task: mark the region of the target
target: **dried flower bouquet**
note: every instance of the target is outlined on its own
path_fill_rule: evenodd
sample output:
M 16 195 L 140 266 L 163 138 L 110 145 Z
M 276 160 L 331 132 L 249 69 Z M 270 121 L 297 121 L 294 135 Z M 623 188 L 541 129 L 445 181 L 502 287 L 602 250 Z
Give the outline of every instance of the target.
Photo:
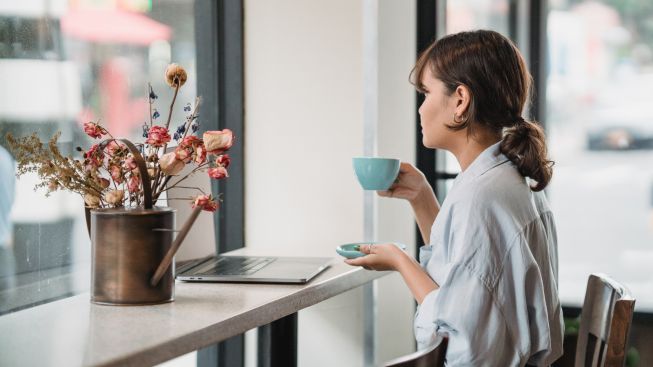
M 17 160 L 17 176 L 34 171 L 42 180 L 34 189 L 46 188 L 49 193 L 63 189 L 80 194 L 88 208 L 133 207 L 144 205 L 144 190 L 138 167 L 139 160 L 144 160 L 151 187 L 152 200 L 155 204 L 162 193 L 174 187 L 198 190 L 198 194 L 190 199 L 194 208 L 200 206 L 205 210 L 213 212 L 218 209 L 218 201 L 198 188 L 181 186 L 186 179 L 199 172 L 205 172 L 213 179 L 227 179 L 230 157 L 226 153 L 232 146 L 235 137 L 229 129 L 204 132 L 201 138 L 196 135 L 199 128 L 198 115 L 199 97 L 192 106 L 189 102 L 183 109 L 188 113 L 184 122 L 178 126 L 171 137 L 169 129 L 172 113 L 179 90 L 187 80 L 187 72 L 178 64 L 171 64 L 166 68 L 165 79 L 174 93 L 165 125 L 158 125 L 153 122 L 161 116 L 153 106 L 158 97 L 149 85 L 149 122 L 143 125 L 144 143 L 133 144 L 125 139 L 116 139 L 98 122 L 85 122 L 84 133 L 95 139 L 106 139 L 85 151 L 78 146 L 78 151 L 83 153 L 83 158 L 77 159 L 63 155 L 57 145 L 60 133 L 55 134 L 45 145 L 34 133 L 30 136 L 17 138 L 10 134 L 6 136 L 9 147 Z M 166 152 L 168 145 L 173 139 L 178 143 L 174 151 Z M 183 176 L 179 175 L 188 164 L 194 165 L 191 171 Z M 130 146 L 135 147 L 137 155 L 130 151 Z

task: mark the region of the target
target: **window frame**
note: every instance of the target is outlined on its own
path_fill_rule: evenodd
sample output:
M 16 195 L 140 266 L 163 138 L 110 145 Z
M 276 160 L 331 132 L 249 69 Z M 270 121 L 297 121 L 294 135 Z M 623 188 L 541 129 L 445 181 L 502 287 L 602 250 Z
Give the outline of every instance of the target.
M 223 195 L 224 199 L 214 218 L 216 253 L 222 253 L 244 247 L 244 189 L 245 185 L 244 168 L 244 33 L 244 5 L 242 0 L 195 0 L 195 26 L 197 74 L 202 76 L 198 78 L 197 93 L 203 99 L 200 108 L 203 124 L 202 130 L 231 129 L 237 141 L 230 150 L 229 155 L 233 158 L 229 167 L 229 181 L 212 181 L 212 192 L 214 196 Z M 197 354 L 197 367 L 234 366 L 244 366 L 244 335 L 238 335 L 219 343 L 200 349 Z

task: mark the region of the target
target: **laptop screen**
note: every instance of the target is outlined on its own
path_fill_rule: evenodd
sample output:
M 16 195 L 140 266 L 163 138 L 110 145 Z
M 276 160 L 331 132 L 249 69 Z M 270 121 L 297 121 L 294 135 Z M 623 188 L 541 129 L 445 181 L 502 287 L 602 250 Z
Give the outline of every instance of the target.
M 211 255 L 215 255 L 216 251 L 214 216 L 219 212 L 212 213 L 203 211 L 198 217 L 175 256 L 176 262 L 186 260 L 199 258 Z M 170 188 L 166 193 L 166 198 L 160 197 L 158 205 L 162 206 L 166 205 L 177 210 L 176 215 L 176 230 L 180 229 L 192 212 L 192 202 L 189 200 L 184 200 L 201 194 L 200 190 L 183 188 Z M 211 193 L 211 188 L 210 179 L 206 172 L 197 172 L 182 182 L 181 186 L 188 187 L 196 187 L 201 189 L 205 193 Z M 187 174 L 191 172 L 195 165 L 189 164 L 182 171 L 179 175 L 172 178 L 168 183 L 174 183 Z M 169 152 L 175 149 L 168 148 Z

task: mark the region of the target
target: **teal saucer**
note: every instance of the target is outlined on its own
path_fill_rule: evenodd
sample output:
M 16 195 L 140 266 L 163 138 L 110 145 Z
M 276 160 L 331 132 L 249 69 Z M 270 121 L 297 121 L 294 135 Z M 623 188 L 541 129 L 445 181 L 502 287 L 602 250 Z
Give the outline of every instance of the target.
M 359 246 L 364 245 L 373 244 L 386 243 L 388 242 L 360 242 L 358 243 L 353 243 L 341 245 L 336 248 L 336 252 L 340 255 L 346 258 L 351 259 L 361 257 L 367 255 L 359 251 Z M 395 242 L 394 244 L 400 248 L 400 249 L 405 250 L 406 246 L 403 244 Z

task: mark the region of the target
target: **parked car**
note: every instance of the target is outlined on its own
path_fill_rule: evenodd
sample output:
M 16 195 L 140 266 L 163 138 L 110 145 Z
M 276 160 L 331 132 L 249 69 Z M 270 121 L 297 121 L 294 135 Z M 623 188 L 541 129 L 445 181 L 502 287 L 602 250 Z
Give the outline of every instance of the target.
M 588 131 L 587 138 L 587 149 L 591 151 L 614 151 L 637 150 L 646 150 L 653 149 L 653 132 L 649 132 L 642 129 L 630 126 L 609 126 Z

